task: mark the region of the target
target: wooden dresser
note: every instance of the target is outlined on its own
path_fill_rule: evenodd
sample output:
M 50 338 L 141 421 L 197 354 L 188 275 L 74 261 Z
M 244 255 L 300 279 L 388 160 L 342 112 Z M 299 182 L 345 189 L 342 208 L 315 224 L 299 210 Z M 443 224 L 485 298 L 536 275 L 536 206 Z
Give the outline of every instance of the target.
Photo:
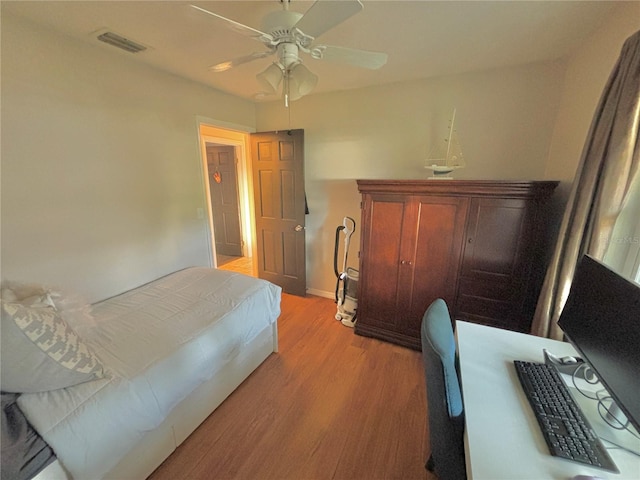
M 356 180 L 363 199 L 362 204 L 358 314 L 355 330 L 357 334 L 378 338 L 412 348 L 420 349 L 420 326 L 423 314 L 432 301 L 440 296 L 448 303 L 453 320 L 458 319 L 524 332 L 529 330 L 544 273 L 545 203 L 559 182 L 541 181 L 389 180 Z

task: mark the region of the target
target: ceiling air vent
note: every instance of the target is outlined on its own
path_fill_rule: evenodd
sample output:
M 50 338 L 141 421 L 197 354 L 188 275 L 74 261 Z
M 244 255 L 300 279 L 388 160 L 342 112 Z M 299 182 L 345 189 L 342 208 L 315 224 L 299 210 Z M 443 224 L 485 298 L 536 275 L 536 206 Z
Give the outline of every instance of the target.
M 108 31 L 97 36 L 98 40 L 132 53 L 137 53 L 143 51 L 148 48 L 119 35 L 109 31 Z

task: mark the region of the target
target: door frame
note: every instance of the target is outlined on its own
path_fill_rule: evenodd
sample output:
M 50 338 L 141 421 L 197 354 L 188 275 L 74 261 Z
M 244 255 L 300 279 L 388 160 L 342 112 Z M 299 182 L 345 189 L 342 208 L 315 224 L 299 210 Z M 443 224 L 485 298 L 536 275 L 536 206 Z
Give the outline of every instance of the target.
M 255 258 L 254 252 L 255 248 L 255 221 L 253 209 L 253 187 L 252 183 L 250 159 L 248 155 L 249 137 L 249 132 L 217 126 L 205 121 L 198 121 L 198 128 L 201 163 L 207 210 L 207 234 L 210 247 L 209 251 L 210 265 L 217 268 L 217 263 L 215 247 L 215 235 L 213 225 L 213 215 L 210 198 L 210 189 L 206 149 L 208 143 L 234 147 L 237 158 L 236 166 L 241 236 L 243 243 L 242 250 L 243 256 Z

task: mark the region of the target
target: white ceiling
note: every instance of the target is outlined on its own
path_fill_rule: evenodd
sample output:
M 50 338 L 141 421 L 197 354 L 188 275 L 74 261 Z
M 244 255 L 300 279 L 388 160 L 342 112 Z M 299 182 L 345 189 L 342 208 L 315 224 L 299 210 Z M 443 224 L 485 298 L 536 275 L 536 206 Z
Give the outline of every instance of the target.
M 320 77 L 315 93 L 334 91 L 555 59 L 568 55 L 601 24 L 617 3 L 608 1 L 451 1 L 363 0 L 364 10 L 318 38 L 318 43 L 384 52 L 390 56 L 387 64 L 378 70 L 369 70 L 302 57 L 308 68 Z M 189 7 L 192 3 L 249 26 L 260 28 L 262 16 L 281 7 L 279 0 L 261 0 L 210 1 L 194 0 L 190 2 L 174 1 L 43 1 L 2 1 L 2 9 L 49 26 L 70 36 L 173 73 L 238 96 L 253 99 L 260 89 L 254 76 L 267 67 L 272 57 L 257 60 L 222 73 L 208 71 L 209 66 L 233 58 L 265 50 L 260 43 L 227 28 L 226 23 Z M 106 28 L 152 48 L 142 53 L 130 54 L 97 41 L 93 33 Z M 290 10 L 305 12 L 314 2 L 292 0 Z

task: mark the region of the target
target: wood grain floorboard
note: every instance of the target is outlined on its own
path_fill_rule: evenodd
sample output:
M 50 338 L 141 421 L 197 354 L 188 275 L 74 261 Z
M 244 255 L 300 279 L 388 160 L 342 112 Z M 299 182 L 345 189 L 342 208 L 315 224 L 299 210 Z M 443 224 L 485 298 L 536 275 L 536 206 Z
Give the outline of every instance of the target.
M 280 352 L 271 356 L 150 476 L 150 480 L 258 479 L 262 480 L 345 479 L 433 479 L 423 468 L 428 444 L 424 379 L 420 353 L 390 344 L 358 336 L 334 319 L 335 305 L 330 299 L 311 296 L 303 298 L 283 294 L 281 315 L 278 321 Z

